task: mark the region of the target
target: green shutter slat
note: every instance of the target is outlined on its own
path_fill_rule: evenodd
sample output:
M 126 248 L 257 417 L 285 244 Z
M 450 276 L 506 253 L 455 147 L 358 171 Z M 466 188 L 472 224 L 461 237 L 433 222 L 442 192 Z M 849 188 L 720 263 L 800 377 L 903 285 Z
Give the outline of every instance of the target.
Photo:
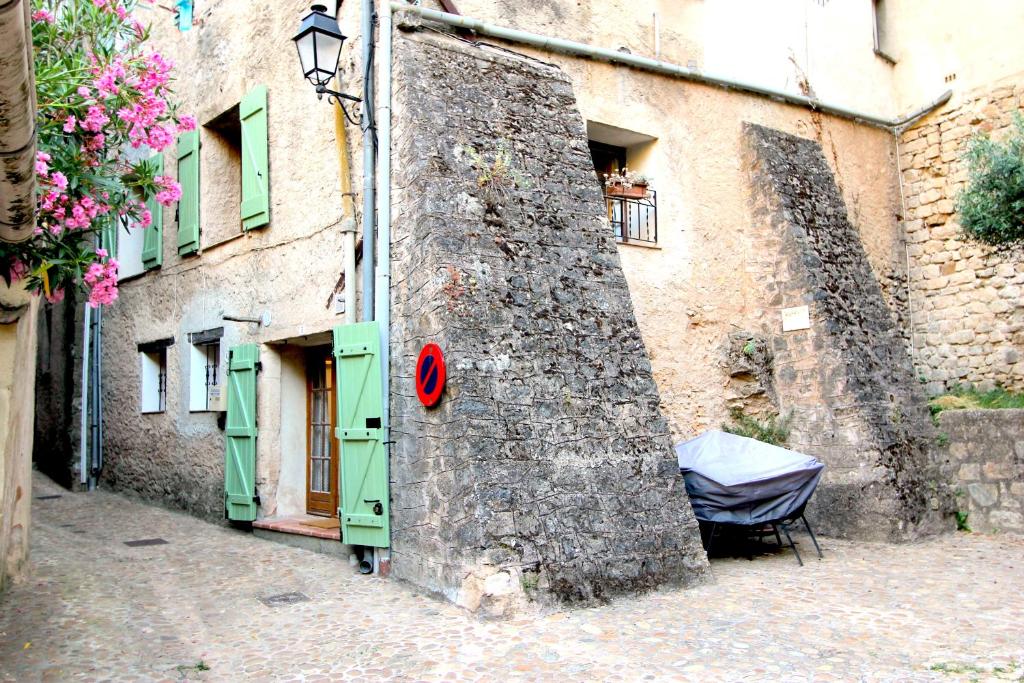
M 380 426 L 383 406 L 382 397 L 379 324 L 375 321 L 334 327 L 334 353 L 337 371 L 337 420 L 336 435 L 341 444 L 340 491 L 340 519 L 343 542 L 352 545 L 389 547 L 389 490 L 382 430 Z M 379 500 L 380 514 L 373 509 Z
M 257 512 L 255 481 L 256 441 L 258 432 L 256 421 L 256 379 L 259 357 L 259 347 L 254 344 L 243 344 L 230 348 L 228 367 L 228 388 L 225 428 L 225 510 L 228 519 L 240 521 L 255 521 Z
M 153 196 L 145 203 L 152 216 L 152 224 L 145 229 L 143 242 L 142 259 L 144 268 L 148 270 L 162 265 L 163 245 L 163 208 Z M 151 159 L 155 165 L 155 175 L 164 175 L 164 161 L 162 155 L 157 155 Z
M 199 247 L 200 221 L 199 217 L 200 201 L 199 151 L 200 147 L 198 130 L 193 130 L 180 134 L 177 143 L 178 177 L 182 194 L 178 204 L 178 255 L 185 255 L 197 252 Z
M 108 215 L 105 223 L 100 232 L 100 246 L 107 251 L 109 258 L 117 258 L 117 231 L 119 220 L 117 217 Z
M 269 173 L 267 107 L 267 90 L 265 86 L 259 86 L 245 95 L 240 104 L 239 113 L 241 124 L 242 149 L 241 217 L 242 229 L 246 231 L 269 224 Z

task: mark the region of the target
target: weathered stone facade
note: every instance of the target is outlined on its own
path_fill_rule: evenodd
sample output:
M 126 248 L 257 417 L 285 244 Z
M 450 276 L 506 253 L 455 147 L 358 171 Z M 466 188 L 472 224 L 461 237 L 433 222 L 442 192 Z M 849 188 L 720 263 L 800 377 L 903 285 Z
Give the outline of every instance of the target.
M 769 268 L 764 281 L 769 303 L 781 308 L 809 305 L 811 328 L 773 335 L 774 384 L 780 410 L 795 415 L 790 446 L 821 458 L 828 468 L 810 509 L 823 533 L 851 537 L 899 540 L 950 527 L 952 496 L 929 452 L 935 436 L 902 339 L 833 176 L 818 143 L 752 124 L 747 127 L 756 223 L 772 229 L 757 231 L 766 236 L 760 246 Z
M 939 393 L 959 383 L 990 387 L 996 384 L 1024 391 L 1024 253 L 1020 250 L 996 250 L 963 237 L 956 212 L 956 198 L 968 180 L 964 154 L 973 135 L 983 131 L 997 140 L 1009 130 L 1013 115 L 1024 108 L 1024 73 L 995 86 L 961 99 L 959 104 L 936 113 L 902 135 L 900 142 L 900 160 L 906 205 L 905 230 L 911 282 L 910 316 L 913 323 L 913 351 L 917 371 L 930 393 Z
M 590 601 L 663 584 L 696 581 L 706 574 L 707 564 L 680 475 L 611 231 L 607 225 L 571 83 L 558 69 L 533 60 L 429 37 L 396 37 L 395 180 L 392 458 L 393 574 L 442 593 L 468 607 L 499 613 L 524 594 L 551 595 L 568 602 Z M 412 373 L 419 350 L 427 340 L 439 343 L 449 358 L 448 393 L 439 408 L 427 410 L 417 401 Z
M 956 474 L 958 493 L 957 503 L 960 511 L 968 514 L 967 523 L 972 530 L 982 532 L 1009 532 L 1024 533 L 1024 410 L 946 410 L 939 415 L 941 429 L 949 438 L 948 450 L 950 463 Z

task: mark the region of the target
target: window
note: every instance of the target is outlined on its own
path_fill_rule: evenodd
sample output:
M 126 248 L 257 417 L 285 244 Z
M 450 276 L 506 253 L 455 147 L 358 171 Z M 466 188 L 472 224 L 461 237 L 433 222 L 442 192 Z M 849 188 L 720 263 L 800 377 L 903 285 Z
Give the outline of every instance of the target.
M 116 257 L 118 261 L 118 281 L 130 278 L 145 272 L 142 256 L 146 230 L 139 227 L 129 228 L 126 221 L 118 220 L 116 243 Z
M 891 56 L 893 53 L 890 39 L 888 33 L 889 24 L 887 4 L 885 0 L 873 0 L 872 4 L 873 14 L 873 25 L 874 51 L 876 55 L 895 65 L 895 59 Z
M 620 172 L 627 167 L 633 171 L 642 171 L 648 163 L 655 140 L 650 136 L 605 124 L 588 121 L 587 125 L 590 151 L 598 181 L 605 197 L 608 218 L 617 242 L 654 245 L 658 242 L 656 195 L 652 185 L 648 186 L 635 185 L 630 187 L 606 185 L 606 177 Z
M 221 410 L 221 395 L 223 374 L 220 359 L 220 344 L 223 333 L 223 328 L 216 329 L 190 334 L 189 383 L 189 411 L 194 412 Z
M 139 345 L 141 365 L 141 402 L 140 409 L 142 413 L 160 413 L 166 411 L 167 362 L 167 347 L 174 342 L 170 339 L 157 341 Z

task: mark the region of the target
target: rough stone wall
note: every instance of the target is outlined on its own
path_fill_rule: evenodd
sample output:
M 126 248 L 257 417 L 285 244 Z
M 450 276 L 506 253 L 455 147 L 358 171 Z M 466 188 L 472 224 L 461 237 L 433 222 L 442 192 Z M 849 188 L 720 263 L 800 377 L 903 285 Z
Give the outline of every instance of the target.
M 1024 533 L 1024 410 L 946 410 L 939 415 L 940 427 L 949 439 L 948 450 L 951 463 L 956 469 L 958 492 L 957 504 L 962 512 L 968 513 L 967 523 L 973 531 L 988 532 L 998 531 Z
M 903 134 L 899 145 L 906 209 L 903 227 L 908 242 L 915 364 L 930 393 L 939 393 L 960 383 L 990 387 L 996 384 L 1024 391 L 1024 250 L 999 251 L 963 238 L 955 209 L 957 196 L 968 180 L 966 163 L 962 159 L 972 136 L 982 131 L 998 139 L 1009 130 L 1013 114 L 1024 108 L 1024 73 L 997 86 L 960 100 L 959 104 L 936 113 Z
M 469 608 L 500 613 L 525 594 L 574 602 L 702 578 L 708 568 L 677 465 L 612 235 L 607 225 L 571 83 L 559 70 L 535 61 L 431 38 L 398 36 L 396 44 L 393 341 L 392 492 L 393 574 L 444 594 Z M 448 387 L 441 406 L 429 411 L 417 402 L 412 373 L 419 350 L 427 340 L 441 344 L 449 363 Z M 508 161 L 509 171 L 495 172 L 495 159 Z
M 810 509 L 824 534 L 898 540 L 948 527 L 952 496 L 929 452 L 934 438 L 927 407 L 913 374 L 909 358 L 861 242 L 818 143 L 752 124 L 747 130 L 757 223 L 771 226 L 759 246 L 768 274 L 764 285 L 772 303 L 781 308 L 808 304 L 812 323 L 810 329 L 776 334 L 773 339 L 775 386 L 782 412 L 794 411 L 792 447 L 816 455 L 827 464 L 826 474 Z

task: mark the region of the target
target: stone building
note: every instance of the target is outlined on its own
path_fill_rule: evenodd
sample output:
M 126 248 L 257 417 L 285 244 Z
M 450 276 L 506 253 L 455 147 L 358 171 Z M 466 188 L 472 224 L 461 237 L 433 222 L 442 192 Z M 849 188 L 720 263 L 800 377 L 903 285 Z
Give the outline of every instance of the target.
M 159 162 L 183 183 L 183 202 L 162 214 L 160 231 L 118 234 L 122 294 L 102 322 L 102 481 L 208 518 L 246 518 L 268 532 L 301 531 L 281 518 L 334 514 L 348 494 L 359 500 L 344 513 L 369 525 L 345 530 L 360 544 L 384 548 L 391 572 L 473 608 L 501 612 L 533 594 L 582 602 L 661 583 L 700 581 L 707 567 L 670 444 L 719 426 L 733 410 L 791 416 L 791 446 L 824 459 L 827 473 L 810 512 L 827 533 L 898 541 L 951 527 L 949 474 L 935 453 L 924 391 L 950 380 L 1020 382 L 1020 264 L 955 243 L 956 144 L 977 124 L 1020 108 L 1020 12 L 996 2 L 979 3 L 973 18 L 1007 39 L 948 39 L 918 27 L 962 11 L 950 0 L 924 11 L 908 0 L 744 4 L 745 22 L 727 2 L 492 3 L 473 0 L 378 10 L 375 122 L 380 155 L 378 220 L 391 226 L 386 252 L 342 278 L 347 231 L 364 218 L 362 134 L 302 79 L 290 42 L 305 4 L 199 0 L 189 24 L 153 15 L 155 42 L 178 64 L 180 105 L 201 123 Z M 438 342 L 448 357 L 448 385 L 438 408 L 417 402 L 415 360 L 426 342 Z M 363 85 L 359 4 L 352 1 L 337 16 L 348 40 L 334 88 L 357 94 Z M 603 186 L 599 175 L 625 166 L 653 177 L 653 192 L 630 198 Z M 380 496 L 347 489 L 345 452 L 366 460 L 359 478 L 379 482 Z M 383 363 L 382 397 L 344 395 Z M 344 326 L 339 297 L 355 291 L 363 323 Z M 955 327 L 976 319 L 945 312 L 949 300 L 978 319 L 970 340 Z M 376 284 L 377 323 L 367 322 L 365 286 Z

